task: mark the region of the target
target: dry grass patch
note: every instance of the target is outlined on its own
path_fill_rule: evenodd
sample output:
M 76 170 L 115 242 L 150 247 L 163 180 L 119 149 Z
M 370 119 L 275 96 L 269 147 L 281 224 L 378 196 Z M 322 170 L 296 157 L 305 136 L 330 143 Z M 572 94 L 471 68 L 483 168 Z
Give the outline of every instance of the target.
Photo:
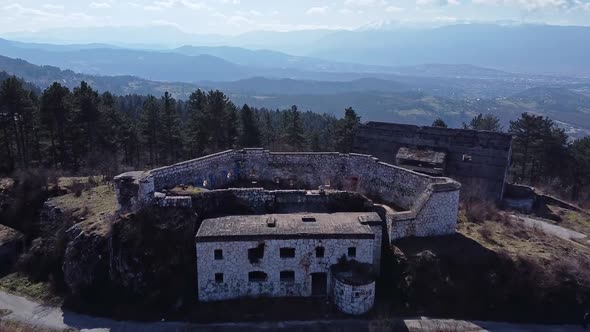
M 549 222 L 556 224 L 563 227 L 568 228 L 573 230 L 587 235 L 590 237 L 590 215 L 585 215 L 585 214 L 551 205 L 548 206 L 552 213 L 558 216 L 560 220 L 558 221 L 553 221 L 549 220 Z
M 79 195 L 72 193 L 50 199 L 49 201 L 52 206 L 58 207 L 64 212 L 69 214 L 75 222 L 83 222 L 89 226 L 89 230 L 96 231 L 106 231 L 110 228 L 110 224 L 112 220 L 112 216 L 116 211 L 117 205 L 115 191 L 113 187 L 105 185 L 85 190 Z
M 101 176 L 88 176 L 86 177 L 59 177 L 57 180 L 58 187 L 65 190 L 69 191 L 73 191 L 73 187 L 79 184 L 83 185 L 87 188 L 89 188 L 104 184 L 104 178 Z
M 537 258 L 548 261 L 570 256 L 578 256 L 587 257 L 590 265 L 590 248 L 585 247 L 568 240 L 564 240 L 554 236 L 546 234 L 540 229 L 528 227 L 515 220 L 506 219 L 501 221 L 488 221 L 478 224 L 466 222 L 459 223 L 458 228 L 458 232 L 476 241 L 486 248 L 496 251 L 501 250 L 506 252 L 512 256 L 528 256 Z
M 514 219 L 510 218 L 508 214 L 499 211 L 489 220 L 477 223 L 470 222 L 463 218 L 458 224 L 458 232 L 476 241 L 484 247 L 503 255 L 507 255 L 518 261 L 525 262 L 546 267 L 546 272 L 557 280 L 567 275 L 577 278 L 584 284 L 590 283 L 590 271 L 585 267 L 590 266 L 590 247 L 575 242 L 550 235 L 535 227 L 529 227 Z M 579 214 L 575 214 L 575 218 L 580 218 Z M 552 282 L 550 279 L 543 282 Z M 576 219 L 577 223 L 581 221 Z

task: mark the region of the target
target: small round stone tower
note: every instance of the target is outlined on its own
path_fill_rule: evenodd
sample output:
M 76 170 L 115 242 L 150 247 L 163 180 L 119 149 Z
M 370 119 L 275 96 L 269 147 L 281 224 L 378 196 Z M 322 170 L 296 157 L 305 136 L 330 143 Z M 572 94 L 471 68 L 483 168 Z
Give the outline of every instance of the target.
M 370 311 L 374 305 L 375 297 L 375 273 L 371 264 L 359 263 L 355 261 L 350 261 L 346 262 L 340 262 L 332 267 L 333 285 L 333 300 L 339 310 L 347 314 L 354 315 L 361 315 Z

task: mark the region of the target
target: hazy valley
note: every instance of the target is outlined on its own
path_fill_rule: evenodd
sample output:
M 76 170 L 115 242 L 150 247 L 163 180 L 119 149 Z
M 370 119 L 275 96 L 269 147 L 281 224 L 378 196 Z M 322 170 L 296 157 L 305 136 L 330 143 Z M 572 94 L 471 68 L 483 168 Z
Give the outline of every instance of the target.
M 291 55 L 277 50 L 249 49 L 236 46 L 187 46 L 151 49 L 143 47 L 126 48 L 109 44 L 72 44 L 68 45 L 18 42 L 4 39 L 0 41 L 0 70 L 21 77 L 43 89 L 56 80 L 73 89 L 84 79 L 99 91 L 108 91 L 118 94 L 147 94 L 160 95 L 167 91 L 179 99 L 186 99 L 196 89 L 221 89 L 238 105 L 246 103 L 252 106 L 274 109 L 284 109 L 296 104 L 303 110 L 339 115 L 345 107 L 353 106 L 365 120 L 390 121 L 425 125 L 440 117 L 456 128 L 478 113 L 492 113 L 498 116 L 505 126 L 523 112 L 531 112 L 549 116 L 565 127 L 572 136 L 579 137 L 590 133 L 590 78 L 584 76 L 584 70 L 576 70 L 582 76 L 550 75 L 553 69 L 540 73 L 515 73 L 468 64 L 468 57 L 449 62 L 446 54 L 432 50 L 423 52 L 439 56 L 426 59 L 414 58 L 427 64 L 408 65 L 402 58 L 411 56 L 415 49 L 407 45 L 399 46 L 400 51 L 408 52 L 403 57 L 392 54 L 390 58 L 405 66 L 386 65 L 372 57 L 374 64 L 360 64 L 353 62 L 355 58 L 321 55 L 319 50 L 315 50 L 323 39 L 335 40 L 341 35 L 342 40 L 330 49 L 349 44 L 352 37 L 359 43 L 358 34 L 379 34 L 380 38 L 397 36 L 399 44 L 404 40 L 396 31 L 373 31 L 344 33 L 330 32 L 317 32 L 318 41 L 311 41 L 312 31 L 301 36 L 301 43 L 319 57 Z M 525 26 L 511 28 L 521 32 L 508 41 L 516 43 L 518 36 L 533 31 L 551 31 L 551 38 L 559 39 L 559 34 L 564 33 L 560 27 Z M 464 25 L 429 31 L 434 35 L 462 30 Z M 270 44 L 283 33 L 268 33 L 267 47 L 281 48 Z M 462 44 L 453 46 L 456 50 L 482 49 L 473 45 Z M 476 29 L 503 30 L 509 27 L 476 25 Z M 535 52 L 540 61 L 553 61 L 546 52 Z M 523 59 L 511 50 L 512 66 L 516 66 Z M 245 45 L 249 44 L 247 36 L 243 40 L 225 41 L 230 44 Z M 583 68 L 587 68 L 581 56 L 579 64 Z M 435 38 L 422 31 L 421 37 Z M 585 45 L 577 45 L 576 49 L 584 50 Z M 492 48 L 500 46 L 490 43 L 488 51 Z M 482 58 L 473 54 L 473 60 Z M 377 52 L 387 52 L 384 47 Z

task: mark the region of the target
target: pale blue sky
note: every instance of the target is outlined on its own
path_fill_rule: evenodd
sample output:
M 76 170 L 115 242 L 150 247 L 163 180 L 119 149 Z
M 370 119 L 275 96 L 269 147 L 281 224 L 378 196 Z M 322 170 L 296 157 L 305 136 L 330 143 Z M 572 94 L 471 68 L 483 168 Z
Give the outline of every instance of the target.
M 276 0 L 272 1 L 262 0 L 98 0 L 91 1 L 81 0 L 26 0 L 20 1 L 0 0 L 0 32 L 40 30 L 59 27 L 149 25 L 171 25 L 192 33 L 206 33 L 235 34 L 255 30 L 293 30 L 314 28 L 349 29 L 379 25 L 385 22 L 407 25 L 437 25 L 456 22 L 502 21 L 509 20 L 521 22 L 569 25 L 590 25 L 590 0 L 375 0 L 300 0 L 292 1 Z

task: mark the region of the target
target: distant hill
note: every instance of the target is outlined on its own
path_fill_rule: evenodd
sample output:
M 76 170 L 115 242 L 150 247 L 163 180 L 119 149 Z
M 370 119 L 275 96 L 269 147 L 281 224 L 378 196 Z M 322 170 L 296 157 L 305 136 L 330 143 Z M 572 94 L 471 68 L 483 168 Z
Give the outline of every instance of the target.
M 210 55 L 186 56 L 178 53 L 109 48 L 88 48 L 84 49 L 62 48 L 56 47 L 49 51 L 46 47 L 34 48 L 29 44 L 9 42 L 4 40 L 0 44 L 1 48 L 0 54 L 6 56 L 14 58 L 21 58 L 29 62 L 40 65 L 51 65 L 69 69 L 86 74 L 99 75 L 131 75 L 153 80 L 194 82 L 198 80 L 232 80 L 250 77 L 253 72 L 249 69 Z
M 226 81 L 243 79 L 255 76 L 263 76 L 275 78 L 284 78 L 326 80 L 347 80 L 360 78 L 365 74 L 383 76 L 394 71 L 393 68 L 345 63 L 295 56 L 279 52 L 266 50 L 252 50 L 236 47 L 206 47 L 186 46 L 168 50 L 136 49 L 122 48 L 105 44 L 73 45 L 61 45 L 26 43 L 0 39 L 0 54 L 14 58 L 20 58 L 39 65 L 49 65 L 67 68 L 83 73 L 97 75 L 133 75 L 152 80 L 193 82 L 205 80 Z
M 254 78 L 231 82 L 172 83 L 152 81 L 130 76 L 98 76 L 83 74 L 50 66 L 36 66 L 25 61 L 0 56 L 0 70 L 21 77 L 43 89 L 56 80 L 71 88 L 78 86 L 82 79 L 101 92 L 108 91 L 117 94 L 152 94 L 158 96 L 169 90 L 175 98 L 186 99 L 196 89 L 221 89 L 238 105 L 245 103 L 253 106 L 284 109 L 296 103 L 301 109 L 341 116 L 345 107 L 353 106 L 365 120 L 387 121 L 428 125 L 439 116 L 452 126 L 457 127 L 479 113 L 491 113 L 499 116 L 505 126 L 524 112 L 532 112 L 549 116 L 557 121 L 573 135 L 581 136 L 590 134 L 590 92 L 590 84 L 576 84 L 557 87 L 535 87 L 506 97 L 488 98 L 454 98 L 448 85 L 453 79 L 412 78 L 412 84 L 370 78 L 344 82 L 308 81 L 282 79 Z M 461 80 L 465 84 L 479 83 L 482 89 L 489 89 L 494 80 Z M 432 91 L 416 89 L 414 83 L 423 81 L 432 84 Z M 437 95 L 443 88 L 447 93 Z M 438 85 L 440 89 L 434 89 L 434 84 Z
M 513 96 L 510 100 L 522 106 L 526 107 L 532 112 L 536 112 L 567 123 L 575 124 L 590 127 L 590 123 L 586 119 L 587 115 L 590 114 L 590 95 L 579 93 L 568 87 L 535 87 L 519 93 Z M 586 85 L 586 89 L 590 89 L 590 85 Z M 579 89 L 580 85 L 575 87 Z
M 352 31 L 346 30 L 310 30 L 285 32 L 255 31 L 235 36 L 207 35 L 190 34 L 171 27 L 103 27 L 56 29 L 32 33 L 17 33 L 3 34 L 4 38 L 33 41 L 82 43 L 89 42 L 148 49 L 172 49 L 184 45 L 197 45 L 197 47 L 184 46 L 172 51 L 186 55 L 212 55 L 243 66 L 289 68 L 299 68 L 299 63 L 312 71 L 320 70 L 325 65 L 325 71 L 376 71 L 367 66 L 379 66 L 383 68 L 415 66 L 426 64 L 469 65 L 496 69 L 509 72 L 562 75 L 581 75 L 590 76 L 590 26 L 574 26 L 499 24 L 457 24 L 433 28 L 415 28 L 400 26 L 393 28 L 364 29 Z M 357 64 L 348 69 L 340 64 Z M 282 78 L 304 78 L 291 76 L 275 77 Z M 4 53 L 4 55 L 16 57 L 20 55 Z M 261 76 L 260 72 L 248 76 Z M 313 79 L 328 80 L 319 76 Z M 243 48 L 263 51 L 249 51 Z M 199 79 L 216 79 L 202 77 Z
M 12 58 L 20 58 L 38 65 L 49 65 L 62 68 L 67 68 L 83 74 L 117 76 L 123 75 L 136 76 L 147 80 L 173 82 L 234 81 L 260 77 L 272 79 L 286 79 L 310 81 L 356 81 L 357 87 L 351 90 L 357 91 L 366 83 L 364 90 L 384 90 L 384 87 L 392 87 L 397 91 L 401 85 L 384 84 L 382 88 L 370 83 L 376 80 L 401 82 L 408 89 L 419 89 L 441 95 L 468 96 L 478 94 L 484 96 L 502 95 L 530 88 L 530 78 L 469 65 L 455 65 L 433 64 L 399 68 L 359 65 L 294 56 L 283 53 L 265 50 L 251 50 L 233 47 L 199 47 L 187 46 L 172 50 L 150 50 L 117 48 L 113 46 L 100 44 L 88 45 L 60 45 L 24 43 L 0 39 L 0 54 Z M 516 78 L 521 81 L 511 82 L 511 91 L 505 91 L 501 86 L 489 82 L 488 78 L 501 79 L 511 79 Z M 485 79 L 485 89 L 477 88 L 483 84 L 467 79 L 480 80 Z M 442 78 L 452 79 L 443 82 Z M 438 78 L 433 81 L 430 77 Z
M 362 65 L 351 63 L 336 62 L 332 61 L 300 56 L 295 56 L 281 52 L 262 49 L 258 50 L 253 50 L 237 47 L 220 46 L 216 47 L 206 46 L 185 46 L 175 49 L 172 51 L 191 56 L 200 55 L 208 55 L 215 56 L 240 65 L 252 67 L 285 69 L 290 68 L 304 71 L 354 73 L 391 73 L 396 71 L 395 68 L 380 66 Z
M 54 82 L 58 82 L 65 86 L 72 88 L 79 86 L 81 81 L 86 81 L 94 88 L 101 92 L 108 91 L 113 93 L 122 95 L 129 94 L 150 94 L 159 95 L 167 91 L 181 97 L 185 97 L 198 88 L 197 85 L 184 83 L 165 83 L 146 80 L 131 76 L 97 76 L 77 73 L 71 70 L 61 70 L 60 68 L 52 66 L 37 66 L 20 59 L 16 59 L 0 56 L 0 72 L 4 72 L 11 75 L 14 75 L 34 84 L 42 89 L 44 89 Z
M 32 41 L 82 43 L 88 42 L 161 49 L 186 45 L 243 47 L 253 49 L 265 49 L 328 61 L 392 67 L 409 66 L 418 66 L 426 63 L 467 64 L 512 72 L 569 75 L 590 75 L 590 26 L 572 26 L 500 24 L 457 24 L 433 28 L 414 28 L 401 26 L 351 31 L 345 30 L 311 30 L 284 32 L 255 31 L 235 36 L 207 35 L 190 34 L 169 26 L 147 27 L 103 27 L 56 29 L 32 33 L 27 32 L 4 34 L 4 38 Z
M 508 71 L 568 75 L 590 75 L 590 27 L 580 26 L 465 24 L 460 24 L 431 29 L 418 29 L 402 28 L 390 30 L 339 31 L 325 36 L 314 44 L 308 46 L 305 55 L 329 60 L 388 66 L 410 66 L 428 63 L 465 64 L 494 68 Z

